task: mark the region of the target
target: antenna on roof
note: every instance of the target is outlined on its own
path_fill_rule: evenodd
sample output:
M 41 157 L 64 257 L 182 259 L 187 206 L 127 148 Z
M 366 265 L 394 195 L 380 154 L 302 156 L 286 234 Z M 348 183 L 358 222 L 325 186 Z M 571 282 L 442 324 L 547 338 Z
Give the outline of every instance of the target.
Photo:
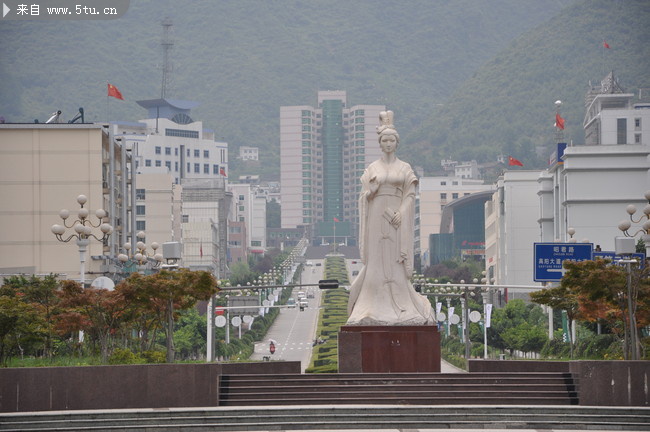
M 163 20 L 161 24 L 163 28 L 163 37 L 161 43 L 163 51 L 162 79 L 161 88 L 161 99 L 166 98 L 169 89 L 171 85 L 171 73 L 173 68 L 169 58 L 170 52 L 173 47 L 174 43 L 170 38 L 170 34 L 173 24 L 170 18 L 168 17 Z

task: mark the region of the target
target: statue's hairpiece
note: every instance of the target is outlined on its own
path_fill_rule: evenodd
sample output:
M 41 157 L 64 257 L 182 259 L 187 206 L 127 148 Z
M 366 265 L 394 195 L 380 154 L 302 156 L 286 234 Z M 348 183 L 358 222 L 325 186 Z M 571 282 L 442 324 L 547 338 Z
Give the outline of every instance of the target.
M 390 111 L 383 111 L 379 113 L 380 124 L 377 128 L 378 136 L 388 129 L 392 129 L 391 133 L 397 133 L 397 132 L 393 124 L 393 120 L 394 112 Z

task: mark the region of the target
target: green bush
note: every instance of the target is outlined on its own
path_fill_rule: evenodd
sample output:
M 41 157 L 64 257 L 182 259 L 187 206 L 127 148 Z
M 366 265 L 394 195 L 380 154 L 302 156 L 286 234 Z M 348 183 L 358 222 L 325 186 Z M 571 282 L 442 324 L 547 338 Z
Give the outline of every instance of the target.
M 146 363 L 165 363 L 166 361 L 166 353 L 162 351 L 145 351 L 141 353 L 141 355 L 144 359 Z
M 145 362 L 143 358 L 133 353 L 131 350 L 122 348 L 116 348 L 108 360 L 109 364 L 113 365 L 120 364 L 141 364 Z

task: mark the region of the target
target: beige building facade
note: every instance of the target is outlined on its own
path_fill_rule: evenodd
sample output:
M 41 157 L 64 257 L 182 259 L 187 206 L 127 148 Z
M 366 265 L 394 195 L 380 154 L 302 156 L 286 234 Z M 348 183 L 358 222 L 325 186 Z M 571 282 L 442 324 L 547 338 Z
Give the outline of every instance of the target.
M 126 178 L 131 171 L 124 161 L 130 161 L 126 154 L 122 155 L 122 147 L 111 139 L 107 127 L 99 124 L 0 124 L 0 243 L 0 274 L 46 274 L 55 273 L 70 279 L 80 279 L 80 254 L 73 237 L 66 243 L 57 240 L 51 229 L 53 224 L 63 224 L 58 212 L 64 208 L 70 210 L 69 225 L 78 218 L 79 205 L 76 196 L 85 195 L 88 199 L 84 207 L 91 210 L 89 219 L 96 225 L 99 221 L 93 212 L 102 207 L 109 213 L 102 222 L 112 223 L 115 231 L 108 242 L 102 243 L 92 239 L 87 251 L 85 268 L 87 284 L 101 274 L 102 261 L 90 257 L 117 254 L 117 242 L 125 225 L 124 215 L 131 216 L 128 208 L 130 180 Z M 62 237 L 66 239 L 75 232 L 68 229 Z M 93 232 L 101 238 L 99 228 Z

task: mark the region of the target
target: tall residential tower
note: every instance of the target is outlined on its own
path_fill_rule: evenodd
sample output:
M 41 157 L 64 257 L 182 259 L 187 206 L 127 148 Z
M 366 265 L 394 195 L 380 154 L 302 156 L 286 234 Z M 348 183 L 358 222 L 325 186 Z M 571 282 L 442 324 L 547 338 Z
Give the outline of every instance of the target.
M 319 91 L 316 106 L 283 106 L 280 113 L 282 228 L 294 228 L 300 226 L 313 226 L 313 240 L 321 242 L 355 242 L 358 226 L 357 200 L 360 189 L 359 178 L 369 163 L 379 158 L 381 153 L 377 139 L 376 128 L 379 123 L 379 113 L 387 108 L 380 105 L 356 105 L 348 108 L 346 91 Z

